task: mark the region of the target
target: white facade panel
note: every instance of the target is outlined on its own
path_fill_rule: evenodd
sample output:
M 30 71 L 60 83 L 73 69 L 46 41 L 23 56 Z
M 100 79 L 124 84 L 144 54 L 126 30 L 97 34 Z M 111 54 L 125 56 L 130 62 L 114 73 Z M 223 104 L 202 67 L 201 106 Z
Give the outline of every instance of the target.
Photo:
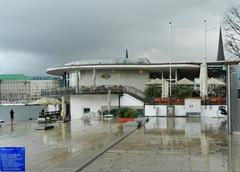
M 194 99 L 190 98 L 192 99 L 185 99 L 185 112 L 188 113 L 201 113 L 201 99 Z
M 145 105 L 145 116 L 167 116 L 167 106 L 165 105 Z
M 175 116 L 185 116 L 186 114 L 185 113 L 185 109 L 183 105 L 175 105 L 174 108 L 175 112 Z
M 219 105 L 202 105 L 201 108 L 201 116 L 206 117 L 224 117 L 224 115 L 221 115 L 219 109 L 218 111 L 219 107 Z M 225 105 L 220 105 L 220 106 L 224 106 L 227 111 L 227 106 Z
M 167 116 L 167 105 L 145 105 L 145 116 Z M 218 111 L 219 105 L 202 105 L 200 106 L 201 110 L 201 117 L 224 117 L 224 115 L 221 115 L 219 109 Z M 186 112 L 185 110 L 185 106 L 183 105 L 174 105 L 175 112 L 175 116 L 185 116 Z M 220 105 L 223 106 L 227 109 L 226 105 Z
M 96 84 L 97 86 L 102 85 L 125 85 L 134 87 L 143 91 L 144 91 L 145 85 L 149 80 L 149 72 L 148 72 L 141 70 L 127 70 L 129 69 L 123 70 L 119 70 L 100 69 L 96 70 Z M 79 86 L 92 86 L 93 84 L 93 70 L 81 70 L 80 73 L 81 77 L 79 77 Z M 76 75 L 77 71 L 74 71 L 70 73 L 70 77 L 69 82 L 70 80 L 70 86 L 76 86 L 77 84 Z

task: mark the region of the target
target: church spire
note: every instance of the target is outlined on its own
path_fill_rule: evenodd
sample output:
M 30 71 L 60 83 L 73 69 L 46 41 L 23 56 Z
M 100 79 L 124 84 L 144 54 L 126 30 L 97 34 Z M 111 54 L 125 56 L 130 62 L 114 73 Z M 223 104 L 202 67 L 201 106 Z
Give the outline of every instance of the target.
M 125 58 L 128 59 L 128 49 L 126 49 L 126 51 Z
M 220 28 L 219 37 L 218 48 L 217 57 L 217 61 L 224 61 L 225 60 L 224 53 L 223 45 L 222 36 L 221 25 Z

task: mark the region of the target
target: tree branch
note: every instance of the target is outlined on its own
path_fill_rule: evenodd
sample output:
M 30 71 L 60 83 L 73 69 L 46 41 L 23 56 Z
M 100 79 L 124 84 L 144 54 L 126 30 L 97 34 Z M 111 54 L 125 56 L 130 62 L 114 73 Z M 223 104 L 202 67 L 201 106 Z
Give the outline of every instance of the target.
M 240 5 L 238 5 L 238 6 L 232 9 L 224 18 L 224 29 L 226 34 L 225 37 L 225 46 L 228 51 L 235 56 L 239 58 L 240 58 Z

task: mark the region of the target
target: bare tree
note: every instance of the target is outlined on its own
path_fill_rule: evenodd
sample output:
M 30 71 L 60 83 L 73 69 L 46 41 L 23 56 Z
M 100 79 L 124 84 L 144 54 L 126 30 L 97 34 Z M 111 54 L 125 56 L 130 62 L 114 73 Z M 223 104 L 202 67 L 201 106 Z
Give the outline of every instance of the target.
M 235 7 L 230 11 L 229 12 L 224 18 L 224 28 L 226 33 L 225 38 L 225 45 L 228 51 L 234 55 L 235 56 L 239 58 L 240 58 L 240 3 L 239 5 Z

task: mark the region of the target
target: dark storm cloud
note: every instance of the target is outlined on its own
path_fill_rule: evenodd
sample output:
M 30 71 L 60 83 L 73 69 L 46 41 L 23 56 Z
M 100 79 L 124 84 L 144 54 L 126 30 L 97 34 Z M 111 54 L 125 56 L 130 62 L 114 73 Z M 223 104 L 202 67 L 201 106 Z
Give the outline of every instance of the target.
M 25 0 L 0 0 L 0 61 L 2 65 L 0 72 L 38 73 L 39 72 L 43 73 L 47 67 L 59 65 L 74 60 L 94 58 L 116 58 L 124 55 L 124 49 L 128 48 L 131 57 L 136 57 L 147 56 L 153 61 L 168 61 L 168 21 L 172 20 L 174 25 L 187 25 L 191 26 L 190 28 L 173 30 L 172 38 L 173 46 L 173 59 L 183 61 L 188 60 L 197 61 L 203 56 L 203 44 L 204 40 L 203 31 L 203 20 L 207 18 L 209 27 L 214 27 L 219 26 L 220 19 L 229 8 L 237 2 L 233 0 L 183 0 L 179 1 L 155 0 L 80 0 L 41 0 L 37 1 Z M 218 30 L 215 30 L 208 33 L 208 54 L 210 59 L 215 59 Z

